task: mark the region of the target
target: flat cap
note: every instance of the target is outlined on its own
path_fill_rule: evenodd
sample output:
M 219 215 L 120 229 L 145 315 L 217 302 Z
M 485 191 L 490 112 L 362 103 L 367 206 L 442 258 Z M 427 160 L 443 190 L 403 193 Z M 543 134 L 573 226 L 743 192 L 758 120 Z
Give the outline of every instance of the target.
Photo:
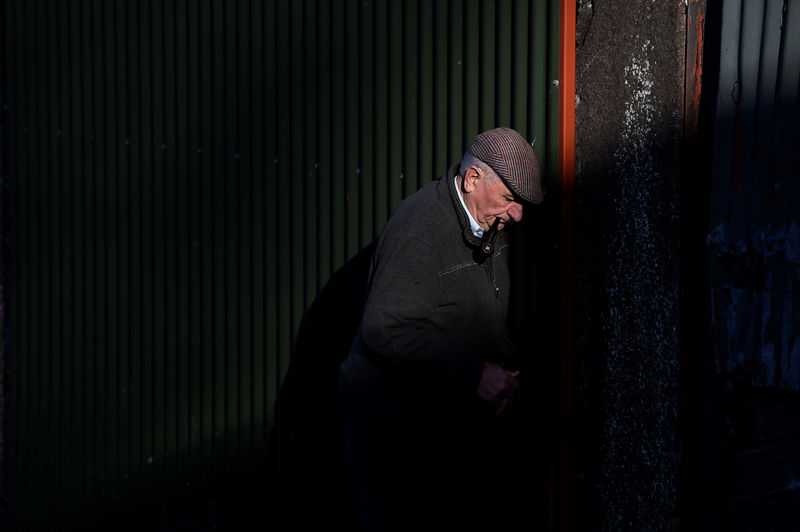
M 524 201 L 535 204 L 542 203 L 543 198 L 540 167 L 535 153 L 531 145 L 515 130 L 502 127 L 483 132 L 475 136 L 469 151 L 476 157 L 490 166 L 499 176 L 513 193 Z

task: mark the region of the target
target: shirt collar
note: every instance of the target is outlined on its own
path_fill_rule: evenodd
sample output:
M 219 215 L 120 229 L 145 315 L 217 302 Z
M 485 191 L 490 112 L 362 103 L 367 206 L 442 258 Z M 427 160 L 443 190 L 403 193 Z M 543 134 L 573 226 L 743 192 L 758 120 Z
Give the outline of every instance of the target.
M 468 218 L 472 232 L 477 238 L 482 238 L 484 230 L 477 222 L 472 215 L 468 209 L 462 196 L 458 182 L 458 176 L 456 175 L 454 179 L 455 188 L 462 206 Z

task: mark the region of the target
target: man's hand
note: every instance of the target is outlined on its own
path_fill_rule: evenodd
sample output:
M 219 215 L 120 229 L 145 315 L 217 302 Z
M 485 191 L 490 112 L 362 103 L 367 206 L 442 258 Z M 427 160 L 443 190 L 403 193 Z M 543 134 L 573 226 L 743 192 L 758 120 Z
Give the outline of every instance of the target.
M 519 371 L 508 371 L 498 364 L 492 363 L 485 363 L 478 386 L 477 393 L 479 397 L 496 408 L 495 415 L 499 415 L 509 406 L 513 403 L 513 394 L 519 387 L 519 382 L 517 378 L 519 375 Z

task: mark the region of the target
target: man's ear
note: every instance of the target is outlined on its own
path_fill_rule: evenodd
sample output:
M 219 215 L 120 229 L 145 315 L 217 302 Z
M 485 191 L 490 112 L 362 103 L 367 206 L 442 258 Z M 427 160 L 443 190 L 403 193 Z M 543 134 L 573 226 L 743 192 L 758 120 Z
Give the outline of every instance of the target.
M 476 181 L 480 179 L 481 177 L 479 169 L 473 165 L 468 168 L 464 176 L 463 183 L 463 190 L 467 193 L 471 193 L 475 189 Z

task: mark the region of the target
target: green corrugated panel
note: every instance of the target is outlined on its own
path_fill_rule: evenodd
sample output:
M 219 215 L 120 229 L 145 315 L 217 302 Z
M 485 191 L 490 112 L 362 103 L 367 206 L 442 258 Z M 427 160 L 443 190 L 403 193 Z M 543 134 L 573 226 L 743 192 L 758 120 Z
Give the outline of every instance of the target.
M 152 529 L 283 526 L 316 515 L 338 521 L 352 519 L 352 500 L 344 483 L 335 376 L 357 323 L 370 245 L 397 204 L 457 161 L 479 129 L 511 125 L 533 141 L 546 173 L 549 205 L 529 216 L 537 223 L 557 224 L 555 169 L 557 94 L 557 3 L 518 0 L 414 1 L 151 1 L 54 3 L 14 0 L 4 6 L 9 95 L 11 242 L 8 453 L 6 460 L 11 529 L 105 528 Z M 517 238 L 526 251 L 515 258 L 523 296 L 513 309 L 518 328 L 554 316 L 552 294 L 531 279 L 557 276 L 547 232 L 531 227 Z
M 144 386 L 150 377 L 143 372 L 142 355 L 145 343 L 143 336 L 146 327 L 143 302 L 144 278 L 143 263 L 144 249 L 148 242 L 144 239 L 143 192 L 145 186 L 143 182 L 144 164 L 143 156 L 141 107 L 142 89 L 140 71 L 141 57 L 139 8 L 134 4 L 128 4 L 120 14 L 125 22 L 123 31 L 124 41 L 120 46 L 124 49 L 127 60 L 127 101 L 128 126 L 124 142 L 128 149 L 129 171 L 128 204 L 130 213 L 122 220 L 128 227 L 130 236 L 127 265 L 128 276 L 126 280 L 130 304 L 127 310 L 129 318 L 126 328 L 129 336 L 129 359 L 130 383 L 129 387 L 130 421 L 128 432 L 128 486 L 139 486 L 143 484 L 145 464 L 145 443 L 143 439 L 145 419 L 142 402 Z

